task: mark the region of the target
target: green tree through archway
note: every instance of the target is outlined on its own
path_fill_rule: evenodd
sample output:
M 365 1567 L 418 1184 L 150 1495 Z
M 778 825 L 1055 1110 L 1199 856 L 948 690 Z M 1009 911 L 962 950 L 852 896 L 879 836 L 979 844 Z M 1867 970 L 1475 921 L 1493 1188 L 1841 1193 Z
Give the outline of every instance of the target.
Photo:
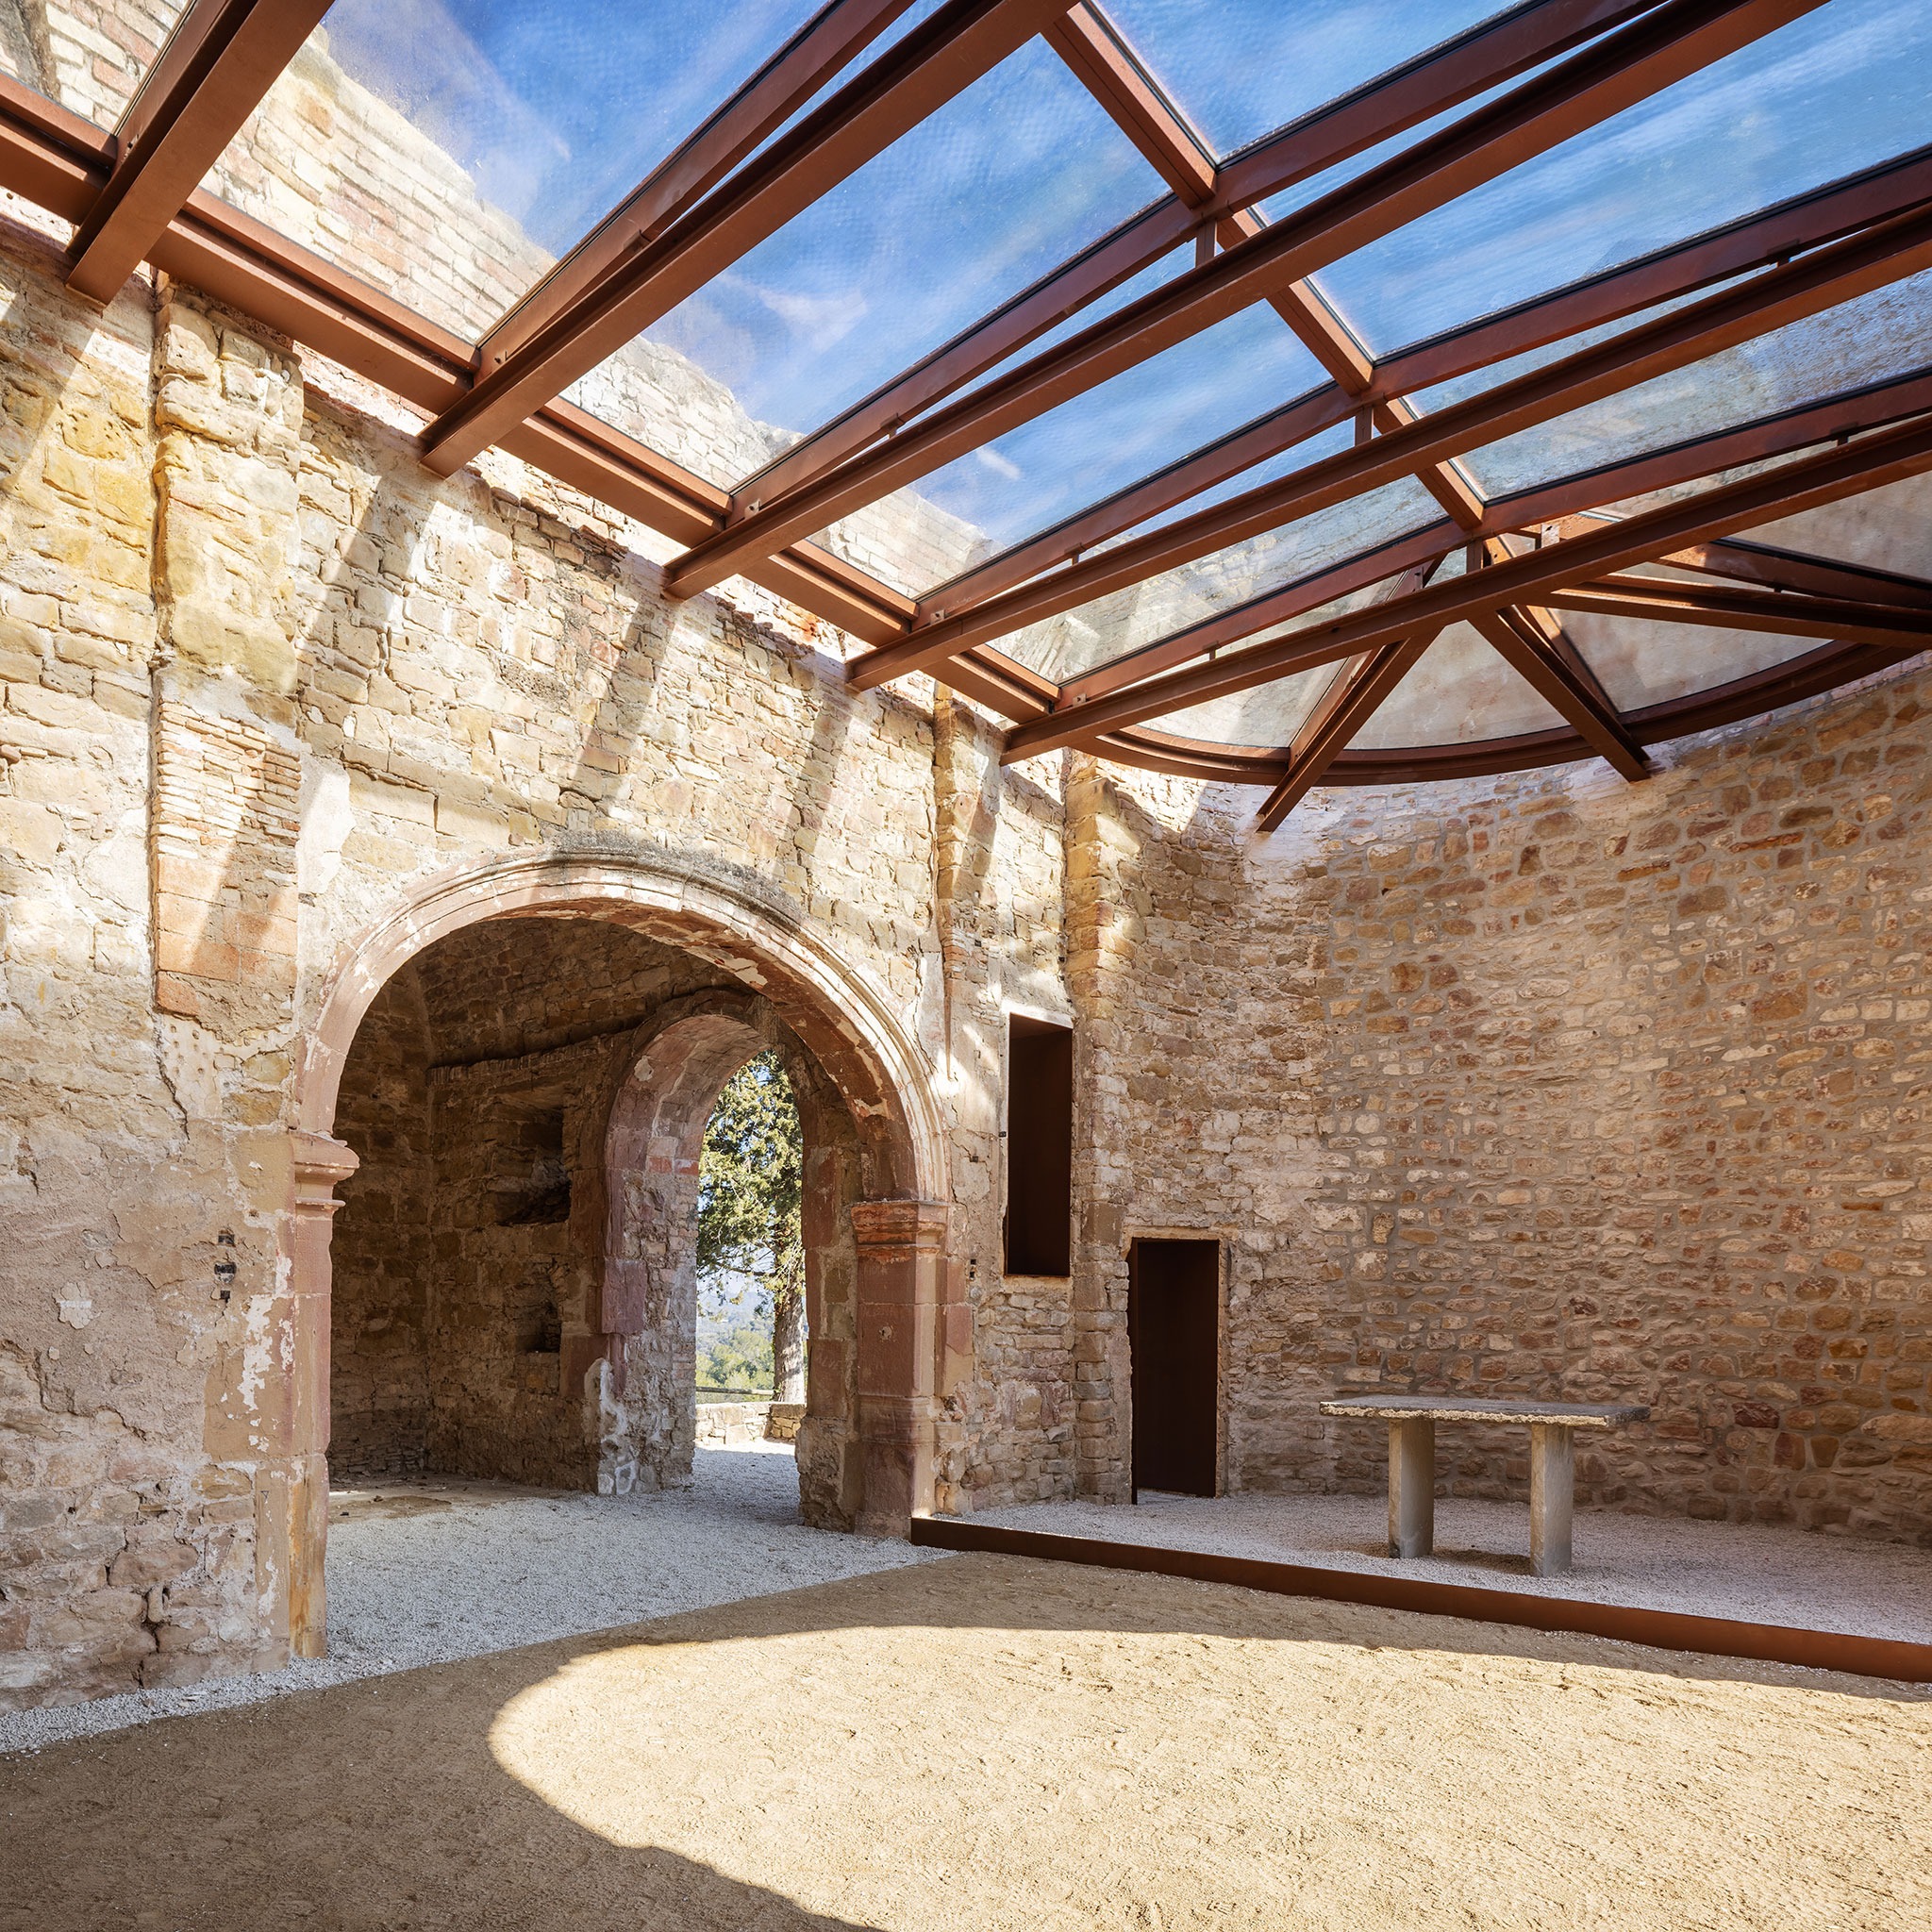
M 771 1389 L 779 1402 L 804 1401 L 804 1248 L 802 1229 L 802 1125 L 789 1080 L 774 1052 L 757 1055 L 725 1084 L 708 1124 L 701 1153 L 697 1258 L 702 1298 L 698 1365 L 698 1383 L 710 1389 Z M 726 1309 L 742 1309 L 746 1318 L 732 1327 Z

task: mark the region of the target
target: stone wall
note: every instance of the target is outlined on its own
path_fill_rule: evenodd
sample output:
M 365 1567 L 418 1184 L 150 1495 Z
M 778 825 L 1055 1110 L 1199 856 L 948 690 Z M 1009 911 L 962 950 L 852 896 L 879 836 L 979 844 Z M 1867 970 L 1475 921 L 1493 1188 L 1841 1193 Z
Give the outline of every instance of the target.
M 1382 1443 L 1314 1411 L 1330 1389 L 1465 1390 L 1648 1401 L 1654 1419 L 1579 1456 L 1579 1496 L 1624 1508 L 1932 1537 L 1932 1145 L 1924 1104 L 1932 1065 L 1926 957 L 1932 924 L 1932 673 L 1908 668 L 1867 690 L 1668 749 L 1660 774 L 1631 788 L 1593 765 L 1432 788 L 1317 794 L 1272 840 L 1254 841 L 1233 800 L 1085 762 L 1074 777 L 1080 857 L 1068 906 L 1089 1124 L 1084 1295 L 1101 1305 L 1108 1394 L 1124 1379 L 1124 1241 L 1137 1232 L 1223 1233 L 1230 1253 L 1225 1378 L 1228 1482 L 1241 1488 L 1379 1487 Z M 1454 1493 L 1520 1494 L 1527 1479 L 1522 1434 L 1455 1431 L 1442 1444 Z M 1123 1481 L 1127 1403 L 1108 1403 L 1083 1467 L 1101 1489 Z

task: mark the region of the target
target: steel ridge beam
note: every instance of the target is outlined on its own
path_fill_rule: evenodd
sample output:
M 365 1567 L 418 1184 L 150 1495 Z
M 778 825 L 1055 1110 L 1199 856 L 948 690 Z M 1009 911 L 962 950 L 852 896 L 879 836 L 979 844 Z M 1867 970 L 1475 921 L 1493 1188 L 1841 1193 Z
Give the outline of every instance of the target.
M 1759 522 L 1789 515 L 1932 468 L 1932 418 L 1923 417 L 1850 443 L 1519 555 L 1479 572 L 1428 587 L 1386 606 L 1365 610 L 1102 697 L 1061 709 L 1009 733 L 1004 756 L 1007 761 L 1241 690 L 1387 643 L 1425 625 L 1441 626 L 1482 611 L 1528 601 L 1553 602 L 1552 591 L 1631 564 L 1645 562 L 1688 541 L 1722 536 Z
M 1174 194 L 1143 210 L 814 431 L 733 489 L 732 522 L 814 480 L 934 405 L 1151 264 L 1222 214 L 1274 194 L 1424 120 L 1650 8 L 1657 0 L 1529 0 L 1527 4 L 1268 137 L 1239 158 L 1240 185 L 1219 175 L 1212 212 L 1203 213 Z
M 946 0 L 941 8 L 650 242 L 638 249 L 549 321 L 423 432 L 423 459 L 433 472 L 446 476 L 638 334 L 995 66 L 1067 8 L 1074 0 Z
M 1265 833 L 1275 828 L 1403 680 L 1434 641 L 1433 630 L 1385 643 L 1343 670 L 1320 701 L 1291 747 L 1288 769 L 1263 805 L 1256 820 L 1256 828 Z
M 1374 402 L 1484 368 L 1719 280 L 1836 241 L 1932 198 L 1932 148 L 1809 195 L 1798 197 L 1597 277 L 1590 277 L 1378 362 L 1367 397 Z M 1307 393 L 986 560 L 922 595 L 915 625 L 966 611 L 1346 419 L 1358 403 L 1337 382 Z
M 1848 437 L 1932 409 L 1932 369 L 1908 375 L 1542 485 L 1491 504 L 1483 536 L 1539 529 L 1552 536 L 1563 521 L 1597 527 L 1603 520 L 1586 514 L 1601 507 L 1716 475 L 1735 467 L 1784 457 L 1828 441 Z M 1454 548 L 1463 534 L 1446 518 L 1166 635 L 1067 681 L 1060 693 L 1062 706 L 1109 693 L 1297 618 L 1334 599 Z
M 1187 201 L 1211 199 L 1217 181 L 1214 160 L 1166 92 L 1144 70 L 1097 8 L 1083 1 L 1046 37 L 1081 82 Z M 1271 293 L 1268 302 L 1347 396 L 1364 398 L 1376 375 L 1373 358 L 1310 281 L 1297 279 Z M 1419 466 L 1416 476 L 1452 516 L 1470 529 L 1479 525 L 1483 502 L 1470 482 L 1448 463 L 1429 462 Z M 1257 214 L 1246 209 L 1219 223 L 1214 237 L 1224 246 L 1236 246 L 1267 225 Z M 1373 412 L 1380 427 L 1396 428 L 1413 420 L 1415 411 L 1401 398 L 1391 398 Z
M 1051 575 L 1041 576 L 957 616 L 934 622 L 852 667 L 850 679 L 859 690 L 932 664 L 972 643 L 1003 636 L 1411 475 L 1423 462 L 1460 455 L 1700 360 L 1932 265 L 1932 208 L 1925 208 L 1847 239 L 1467 399 Z
M 490 373 L 563 308 L 603 278 L 626 254 L 662 233 L 908 9 L 912 0 L 831 0 L 563 258 L 498 321 L 477 347 L 476 372 Z
M 109 177 L 72 240 L 67 283 L 77 293 L 105 306 L 124 286 L 325 13 L 329 0 L 194 0 L 142 83 L 124 118 Z
M 1664 0 L 1664 4 L 1541 75 L 1241 243 L 931 415 L 875 451 L 868 451 L 696 547 L 666 575 L 673 594 L 695 594 L 738 571 L 743 558 L 813 531 L 1195 334 L 1639 100 L 1822 4 L 1822 0 Z
M 1479 613 L 1470 621 L 1497 653 L 1623 776 L 1635 782 L 1651 774 L 1649 759 L 1580 654 L 1564 654 L 1507 607 L 1491 613 Z

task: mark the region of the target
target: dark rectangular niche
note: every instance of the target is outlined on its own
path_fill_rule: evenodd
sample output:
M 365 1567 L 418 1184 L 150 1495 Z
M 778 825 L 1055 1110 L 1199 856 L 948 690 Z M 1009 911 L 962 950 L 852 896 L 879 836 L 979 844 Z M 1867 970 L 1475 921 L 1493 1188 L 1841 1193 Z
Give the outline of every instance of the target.
M 1009 1016 L 1007 1101 L 1007 1156 L 1006 1270 L 1007 1274 L 1065 1277 L 1071 1274 L 1073 1127 L 1073 1035 L 1066 1025 L 1016 1014 Z

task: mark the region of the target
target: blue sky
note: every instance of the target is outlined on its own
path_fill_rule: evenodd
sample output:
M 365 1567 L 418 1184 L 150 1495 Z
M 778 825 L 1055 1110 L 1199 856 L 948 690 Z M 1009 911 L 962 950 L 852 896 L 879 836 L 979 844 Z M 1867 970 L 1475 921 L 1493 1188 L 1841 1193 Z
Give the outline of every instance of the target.
M 1036 41 L 830 194 L 652 330 L 727 385 L 758 419 L 803 433 L 1163 192 L 1160 181 L 1042 44 Z M 1323 273 L 1322 287 L 1378 354 L 1823 183 L 1932 138 L 1932 5 L 1926 0 L 1831 0 L 1829 5 Z M 345 66 L 397 103 L 472 170 L 485 192 L 554 251 L 567 248 L 806 20 L 813 0 L 338 0 L 325 24 Z M 1318 378 L 1308 356 L 1265 309 L 1126 375 L 926 480 L 925 493 L 1005 541 L 1015 540 L 1301 391 Z M 1231 150 L 1493 12 L 1487 0 L 1112 0 L 1112 16 L 1215 146 Z M 1283 200 L 1291 207 L 1330 184 L 1311 183 Z

